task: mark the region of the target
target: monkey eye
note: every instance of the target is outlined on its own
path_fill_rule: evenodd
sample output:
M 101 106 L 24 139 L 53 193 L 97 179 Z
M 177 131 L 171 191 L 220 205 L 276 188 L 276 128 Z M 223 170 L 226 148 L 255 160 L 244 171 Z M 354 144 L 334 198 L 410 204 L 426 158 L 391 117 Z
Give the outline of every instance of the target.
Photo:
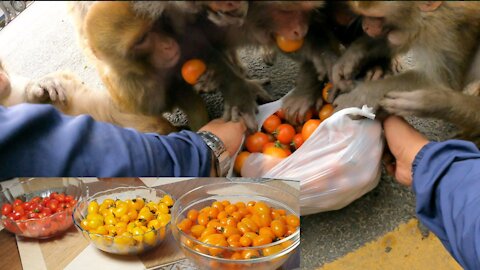
M 148 35 L 148 33 L 146 33 L 140 37 L 135 43 L 135 46 L 140 46 L 144 43 L 146 42 Z

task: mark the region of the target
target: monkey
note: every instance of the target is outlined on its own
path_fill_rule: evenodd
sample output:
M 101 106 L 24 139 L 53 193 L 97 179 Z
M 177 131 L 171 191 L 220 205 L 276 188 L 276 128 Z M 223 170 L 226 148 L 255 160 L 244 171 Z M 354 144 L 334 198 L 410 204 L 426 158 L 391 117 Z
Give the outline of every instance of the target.
M 170 25 L 161 20 L 155 21 L 138 16 L 134 12 L 130 2 L 96 2 L 89 7 L 83 22 L 84 39 L 97 60 L 95 62 L 101 78 L 115 103 L 121 109 L 129 113 L 135 113 L 152 116 L 158 116 L 177 107 L 181 108 L 187 115 L 191 130 L 197 130 L 208 121 L 208 117 L 204 101 L 189 85 L 180 78 L 180 61 L 182 57 L 182 49 L 175 34 L 170 30 Z
M 402 116 L 430 117 L 445 120 L 457 125 L 463 132 L 463 136 L 469 136 L 478 141 L 480 117 L 477 111 L 480 100 L 464 95 L 461 91 L 478 80 L 478 52 L 480 37 L 480 2 L 443 2 L 439 1 L 415 2 L 371 2 L 353 1 L 351 5 L 354 11 L 363 16 L 363 26 L 369 35 L 387 40 L 387 49 L 394 55 L 411 50 L 416 60 L 414 68 L 378 81 L 357 82 L 353 90 L 339 95 L 334 102 L 337 111 L 346 107 L 367 105 L 380 112 L 384 111 Z M 359 49 L 357 57 L 352 57 L 350 61 L 362 61 L 366 54 Z M 385 44 L 380 43 L 379 48 L 385 48 Z
M 48 74 L 37 79 L 30 79 L 14 74 L 7 72 L 5 66 L 0 59 L 0 105 L 8 107 L 23 103 L 52 104 L 57 109 L 65 114 L 75 116 L 88 112 L 95 120 L 114 124 L 123 127 L 133 128 L 141 132 L 153 132 L 161 134 L 166 134 L 178 130 L 163 117 L 152 117 L 121 112 L 111 101 L 111 99 L 106 91 L 98 91 L 91 89 L 86 86 L 72 73 L 65 71 L 60 71 Z M 87 100 L 84 96 L 88 96 Z

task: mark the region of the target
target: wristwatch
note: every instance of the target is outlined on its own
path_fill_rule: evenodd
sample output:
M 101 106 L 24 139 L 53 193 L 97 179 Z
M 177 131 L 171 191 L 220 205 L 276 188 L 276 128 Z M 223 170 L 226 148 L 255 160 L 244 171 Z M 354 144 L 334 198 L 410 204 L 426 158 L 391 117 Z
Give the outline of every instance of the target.
M 226 176 L 230 168 L 231 163 L 231 159 L 229 154 L 226 150 L 224 143 L 214 134 L 208 131 L 200 131 L 196 133 L 199 134 L 212 151 L 215 157 L 215 164 L 216 172 L 218 177 L 222 177 Z

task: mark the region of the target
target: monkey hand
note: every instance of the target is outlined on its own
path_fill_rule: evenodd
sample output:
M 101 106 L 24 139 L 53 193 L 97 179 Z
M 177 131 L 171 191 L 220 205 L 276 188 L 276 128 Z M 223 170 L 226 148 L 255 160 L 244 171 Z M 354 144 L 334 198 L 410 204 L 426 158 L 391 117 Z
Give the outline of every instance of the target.
M 441 90 L 437 89 L 433 90 L 426 90 L 422 89 L 408 92 L 395 91 L 387 93 L 380 103 L 383 109 L 392 114 L 403 116 L 433 117 L 435 116 L 439 117 L 448 113 L 452 103 L 455 102 L 455 96 L 453 92 L 449 90 Z
M 369 88 L 369 84 L 365 83 L 361 83 L 356 88 L 349 92 L 340 95 L 334 100 L 333 105 L 335 108 L 334 113 L 345 108 L 356 107 L 360 108 L 364 105 L 373 108 L 374 113 L 378 110 L 380 101 L 383 96 L 383 91 L 377 91 L 378 89 L 373 88 Z
M 287 121 L 293 124 L 301 124 L 307 111 L 313 106 L 318 110 L 323 104 L 323 99 L 316 96 L 315 93 L 305 93 L 297 90 L 300 88 L 297 88 L 291 92 L 289 95 L 285 97 L 282 107 L 286 110 L 286 117 Z
M 66 89 L 69 89 L 70 80 L 69 77 L 63 74 L 62 75 L 56 74 L 52 74 L 43 77 L 37 80 L 31 81 L 27 86 L 25 90 L 25 96 L 27 102 L 36 103 L 55 103 L 63 105 L 66 104 L 67 100 Z
M 255 101 L 257 97 L 264 100 L 271 100 L 271 96 L 259 84 L 249 80 L 244 80 L 235 84 L 224 92 L 224 110 L 223 119 L 226 121 L 237 121 L 241 118 L 243 118 L 249 131 L 253 131 L 257 130 L 258 124 L 257 126 L 255 115 L 258 111 L 257 105 Z
M 215 77 L 215 71 L 212 69 L 207 69 L 206 72 L 199 77 L 197 82 L 194 86 L 194 88 L 197 92 L 202 93 L 206 93 L 214 91 L 219 87 L 218 81 Z
M 237 16 L 233 14 L 223 13 L 225 12 L 217 11 L 207 10 L 207 18 L 216 25 L 222 27 L 232 26 L 236 26 L 239 27 L 243 25 L 245 19 L 242 15 Z
M 269 46 L 261 46 L 261 53 L 262 59 L 265 64 L 269 66 L 272 66 L 276 60 L 277 54 L 276 50 Z
M 331 80 L 336 89 L 342 93 L 348 92 L 352 90 L 355 86 L 354 80 L 360 71 L 361 64 L 364 58 L 364 54 L 360 52 L 356 52 L 353 50 L 347 50 L 344 54 L 333 66 L 332 71 Z

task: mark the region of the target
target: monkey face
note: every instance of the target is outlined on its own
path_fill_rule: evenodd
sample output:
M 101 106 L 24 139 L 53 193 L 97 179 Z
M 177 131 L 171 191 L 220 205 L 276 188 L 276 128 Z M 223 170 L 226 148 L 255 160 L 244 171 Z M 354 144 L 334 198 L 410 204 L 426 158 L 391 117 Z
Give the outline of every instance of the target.
M 244 22 L 247 15 L 248 9 L 248 1 L 210 1 L 201 4 L 206 6 L 207 11 L 207 15 L 210 21 L 221 27 L 232 25 L 237 26 L 241 26 Z
M 164 69 L 171 68 L 175 66 L 179 60 L 181 53 L 180 46 L 174 38 L 155 32 L 151 36 L 153 47 L 151 56 L 150 60 L 152 65 L 157 69 Z

